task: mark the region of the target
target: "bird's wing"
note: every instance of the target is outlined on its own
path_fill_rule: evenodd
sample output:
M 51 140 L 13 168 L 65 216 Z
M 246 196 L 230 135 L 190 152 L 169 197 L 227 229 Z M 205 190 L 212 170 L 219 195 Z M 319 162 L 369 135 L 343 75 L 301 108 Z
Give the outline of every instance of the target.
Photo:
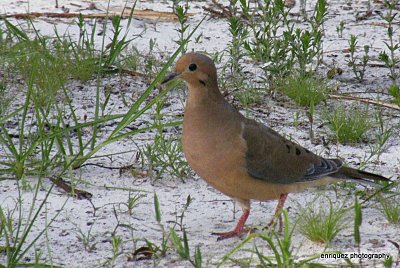
M 253 120 L 245 119 L 242 123 L 242 136 L 246 142 L 247 146 L 246 159 L 246 165 L 247 171 L 252 177 L 272 183 L 288 184 L 292 183 L 312 181 L 321 178 L 338 171 L 342 165 L 341 161 L 337 159 L 325 159 L 314 154 L 301 146 L 286 139 L 273 130 Z

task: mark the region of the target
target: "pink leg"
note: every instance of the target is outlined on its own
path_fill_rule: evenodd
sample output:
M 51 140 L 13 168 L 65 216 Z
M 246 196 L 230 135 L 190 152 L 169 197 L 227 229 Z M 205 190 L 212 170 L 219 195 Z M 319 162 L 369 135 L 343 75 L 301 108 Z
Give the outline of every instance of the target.
M 238 237 L 242 234 L 245 233 L 252 232 L 252 230 L 246 229 L 244 226 L 247 219 L 250 213 L 250 210 L 246 208 L 244 208 L 243 211 L 243 213 L 238 222 L 236 226 L 232 231 L 226 232 L 216 233 L 212 233 L 212 235 L 217 235 L 218 237 L 217 241 L 219 241 L 225 239 L 234 237 Z
M 281 194 L 279 200 L 278 204 L 276 208 L 274 216 L 270 222 L 267 226 L 270 227 L 274 225 L 275 223 L 275 219 L 278 218 L 279 220 L 279 232 L 283 231 L 282 230 L 282 220 L 281 213 L 288 195 L 288 193 L 284 193 L 286 194 Z

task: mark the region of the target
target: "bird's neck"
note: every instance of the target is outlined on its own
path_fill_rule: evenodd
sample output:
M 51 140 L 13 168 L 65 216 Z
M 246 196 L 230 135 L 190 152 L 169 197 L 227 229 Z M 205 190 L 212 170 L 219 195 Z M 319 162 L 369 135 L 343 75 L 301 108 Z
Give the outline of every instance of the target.
M 222 95 L 219 90 L 217 84 L 212 87 L 207 87 L 203 85 L 199 85 L 193 86 L 194 85 L 189 85 L 189 90 L 186 105 L 186 109 L 192 109 L 199 108 L 203 106 L 207 106 L 211 108 L 211 107 L 215 105 L 219 105 L 222 102 L 224 102 L 224 99 Z

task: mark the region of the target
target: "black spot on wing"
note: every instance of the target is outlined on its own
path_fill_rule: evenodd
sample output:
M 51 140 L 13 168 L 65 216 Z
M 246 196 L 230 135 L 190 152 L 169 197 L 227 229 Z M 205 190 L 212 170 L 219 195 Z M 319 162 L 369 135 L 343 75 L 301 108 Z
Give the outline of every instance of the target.
M 206 86 L 206 83 L 204 81 L 200 80 L 198 81 L 204 86 Z
M 300 149 L 297 147 L 296 148 L 296 155 L 300 155 L 301 153 Z

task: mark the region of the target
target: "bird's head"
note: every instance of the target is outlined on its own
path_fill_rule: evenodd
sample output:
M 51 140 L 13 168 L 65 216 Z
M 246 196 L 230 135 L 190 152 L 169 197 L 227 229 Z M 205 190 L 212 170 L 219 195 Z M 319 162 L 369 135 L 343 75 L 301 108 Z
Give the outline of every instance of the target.
M 217 75 L 216 68 L 211 58 L 205 55 L 197 53 L 187 53 L 180 57 L 176 63 L 174 72 L 170 73 L 164 80 L 162 83 L 165 83 L 173 79 L 178 78 L 183 80 L 187 82 L 190 88 L 200 88 L 204 87 L 213 88 L 217 88 Z

